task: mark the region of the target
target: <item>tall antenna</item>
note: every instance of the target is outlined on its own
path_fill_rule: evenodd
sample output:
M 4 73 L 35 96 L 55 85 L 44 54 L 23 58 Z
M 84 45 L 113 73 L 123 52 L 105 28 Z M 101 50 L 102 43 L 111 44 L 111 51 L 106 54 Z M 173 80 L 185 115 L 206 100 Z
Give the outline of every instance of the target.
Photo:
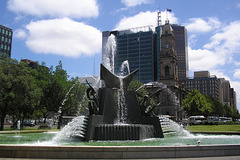
M 157 12 L 157 26 L 158 26 L 162 25 L 161 18 L 161 13 L 160 8 Z
M 95 59 L 94 57 L 94 61 L 93 72 L 93 77 L 95 74 Z

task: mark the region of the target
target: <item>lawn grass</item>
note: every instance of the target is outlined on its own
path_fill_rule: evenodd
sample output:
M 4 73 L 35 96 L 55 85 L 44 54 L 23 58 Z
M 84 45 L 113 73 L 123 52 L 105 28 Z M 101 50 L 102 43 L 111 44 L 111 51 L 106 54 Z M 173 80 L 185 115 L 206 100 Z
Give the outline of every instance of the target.
M 38 127 L 25 127 L 20 131 L 32 131 L 37 130 L 35 131 L 39 130 Z M 16 129 L 13 129 L 9 127 L 4 127 L 4 131 L 16 131 Z M 53 131 L 57 131 L 59 130 L 55 127 L 50 128 L 52 129 L 40 129 L 43 130 Z
M 193 125 L 191 126 L 187 126 L 187 130 L 189 131 L 204 132 L 240 132 L 240 125 Z

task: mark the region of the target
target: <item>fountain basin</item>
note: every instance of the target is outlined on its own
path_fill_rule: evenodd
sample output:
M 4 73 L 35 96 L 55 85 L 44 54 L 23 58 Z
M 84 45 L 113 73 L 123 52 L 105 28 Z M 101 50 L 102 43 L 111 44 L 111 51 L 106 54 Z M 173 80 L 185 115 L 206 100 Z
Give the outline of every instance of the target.
M 132 124 L 118 124 L 120 125 L 114 124 L 103 124 L 96 127 L 95 128 L 95 140 L 104 140 L 102 141 L 111 140 L 139 140 L 148 138 L 152 138 L 154 137 L 153 130 L 154 132 L 154 128 L 153 125 Z
M 240 156 L 240 145 L 228 145 L 196 146 L 180 146 L 176 147 L 149 146 L 151 147 L 145 146 L 112 146 L 99 146 L 95 147 L 91 146 L 46 146 L 30 146 L 8 145 L 0 145 L 0 157 L 3 158 L 48 158 L 75 159 L 79 159 L 83 158 L 88 159 L 124 159 L 139 158 L 143 159 L 166 158 L 171 158 L 206 157 L 229 156 Z

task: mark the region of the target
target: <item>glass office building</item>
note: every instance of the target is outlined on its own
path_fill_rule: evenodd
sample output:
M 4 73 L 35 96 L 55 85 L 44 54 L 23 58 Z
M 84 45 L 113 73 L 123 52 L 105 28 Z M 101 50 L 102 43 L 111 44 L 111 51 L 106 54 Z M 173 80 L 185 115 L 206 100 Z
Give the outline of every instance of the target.
M 0 25 L 0 55 L 6 57 L 11 57 L 11 52 L 12 36 L 12 29 L 9 28 L 4 26 Z
M 134 30 L 114 31 L 111 32 L 107 31 L 103 32 L 103 55 L 105 51 L 104 47 L 105 47 L 107 40 L 106 38 L 112 34 L 116 35 L 115 36 L 116 42 L 116 54 L 114 59 L 115 69 L 115 73 L 121 70 L 122 63 L 127 60 L 129 64 L 129 67 L 131 72 L 137 69 L 139 69 L 135 77 L 138 81 L 145 83 L 151 82 L 159 80 L 160 75 L 157 66 L 160 66 L 159 62 L 160 46 L 160 36 L 161 28 L 156 26 L 156 31 L 152 31 L 151 28 L 145 28 L 145 31 L 139 31 L 138 29 Z
M 189 76 L 189 72 L 188 55 L 188 48 L 187 35 L 187 31 L 185 27 L 183 26 L 171 24 L 171 26 L 174 32 L 175 40 L 175 45 L 177 55 L 178 65 L 178 78 L 180 82 L 182 82 L 186 80 Z
M 119 31 L 106 31 L 102 33 L 102 58 L 105 59 L 106 57 L 106 46 L 108 38 L 111 34 L 115 35 L 116 43 L 116 53 L 114 57 L 114 71 L 119 71 L 123 62 L 126 60 L 128 60 L 131 72 L 135 70 L 135 69 L 139 69 L 136 78 L 141 82 L 146 83 L 154 81 L 158 81 L 161 79 L 160 75 L 160 66 L 161 38 L 161 34 L 163 25 L 161 26 L 157 26 L 154 31 L 149 27 L 142 27 L 131 29 Z M 178 80 L 183 83 L 189 77 L 188 54 L 187 31 L 185 27 L 183 26 L 171 24 L 171 26 L 174 32 L 175 41 L 175 45 L 177 56 Z

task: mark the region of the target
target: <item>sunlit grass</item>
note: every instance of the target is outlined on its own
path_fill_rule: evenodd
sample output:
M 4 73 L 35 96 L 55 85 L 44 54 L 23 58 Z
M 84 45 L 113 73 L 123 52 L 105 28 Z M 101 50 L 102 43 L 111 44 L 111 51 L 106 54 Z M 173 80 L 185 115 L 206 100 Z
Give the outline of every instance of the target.
M 240 125 L 191 125 L 193 126 L 188 126 L 187 129 L 189 131 L 200 131 L 205 132 L 203 131 L 208 132 L 240 132 Z

